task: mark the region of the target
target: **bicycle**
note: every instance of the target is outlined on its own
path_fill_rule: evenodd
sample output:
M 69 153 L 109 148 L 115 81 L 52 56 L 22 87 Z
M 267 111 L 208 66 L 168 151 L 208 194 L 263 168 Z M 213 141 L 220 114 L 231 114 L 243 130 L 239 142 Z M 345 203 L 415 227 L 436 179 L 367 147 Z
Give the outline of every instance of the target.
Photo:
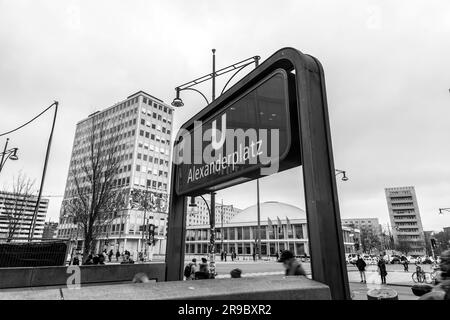
M 417 271 L 412 274 L 412 280 L 416 283 L 424 283 L 430 284 L 434 281 L 432 277 L 431 273 L 422 271 L 417 272 Z

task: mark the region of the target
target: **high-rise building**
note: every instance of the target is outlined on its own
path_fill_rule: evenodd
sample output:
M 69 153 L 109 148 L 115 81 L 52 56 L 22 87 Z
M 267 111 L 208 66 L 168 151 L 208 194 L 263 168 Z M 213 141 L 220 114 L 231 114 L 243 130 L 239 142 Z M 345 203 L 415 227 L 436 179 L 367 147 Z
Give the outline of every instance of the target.
M 201 197 L 196 197 L 195 201 L 197 206 L 195 207 L 188 207 L 187 218 L 187 226 L 200 225 L 209 225 L 209 211 L 211 204 L 209 200 L 206 200 L 207 204 L 205 202 Z M 223 224 L 227 223 L 236 215 L 242 211 L 242 210 L 231 205 L 222 204 L 216 200 L 215 207 L 215 222 L 216 226 L 220 226 L 222 223 L 222 217 L 223 219 Z
M 403 244 L 409 247 L 409 254 L 414 255 L 425 255 L 425 240 L 417 199 L 414 187 L 407 186 L 409 187 L 402 187 L 386 188 L 385 191 L 394 241 L 394 245 L 401 245 Z
M 36 196 L 6 192 L 0 191 L 0 240 L 5 240 L 9 239 L 15 242 L 26 242 L 28 238 L 32 223 L 37 200 Z M 49 203 L 49 199 L 45 198 L 41 198 L 38 209 L 37 215 L 35 219 L 35 226 L 33 234 L 33 240 L 41 239 L 42 237 L 46 215 Z
M 341 219 L 341 221 L 342 225 L 349 226 L 356 228 L 360 230 L 368 230 L 379 237 L 381 236 L 382 230 L 381 226 L 379 223 L 379 219 L 377 218 L 344 218 L 346 219 Z
M 146 247 L 146 238 L 147 234 L 143 235 L 143 226 L 153 224 L 155 228 L 155 252 L 165 252 L 165 242 L 167 229 L 168 199 L 172 131 L 173 115 L 173 107 L 145 92 L 140 91 L 113 105 L 103 110 L 94 113 L 77 123 L 75 135 L 63 202 L 76 196 L 76 186 L 71 173 L 90 153 L 89 147 L 91 144 L 89 138 L 93 126 L 100 127 L 107 133 L 112 133 L 119 139 L 114 143 L 118 148 L 117 156 L 119 161 L 119 168 L 118 173 L 113 182 L 115 187 L 125 191 L 133 199 L 145 194 L 151 195 L 151 206 L 145 210 L 140 205 L 133 205 L 133 200 L 109 226 L 105 226 L 103 232 L 97 239 L 96 250 L 127 250 L 131 252 L 136 260 L 136 254 Z M 82 246 L 81 240 L 82 234 L 78 230 L 77 226 L 64 216 L 63 206 L 61 210 L 58 237 L 76 239 L 78 248 Z

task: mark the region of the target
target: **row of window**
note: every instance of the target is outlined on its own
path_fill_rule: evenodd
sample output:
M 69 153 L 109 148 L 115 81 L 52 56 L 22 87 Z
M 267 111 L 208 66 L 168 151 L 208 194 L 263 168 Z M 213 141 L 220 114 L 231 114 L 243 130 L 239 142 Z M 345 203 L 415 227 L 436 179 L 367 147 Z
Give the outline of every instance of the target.
M 172 114 L 172 110 L 169 108 L 165 106 L 163 108 L 163 106 L 159 104 L 159 105 L 148 98 L 144 97 L 143 98 L 143 103 L 158 109 L 164 112 L 169 114 L 170 115 Z M 143 111 L 145 110 L 143 106 Z
M 291 228 L 286 228 L 286 226 L 282 226 L 285 228 L 274 228 L 274 230 L 265 226 L 261 226 L 261 239 L 277 239 L 292 238 L 303 239 L 303 232 L 302 225 L 298 224 L 296 225 L 291 225 Z M 249 240 L 254 239 L 257 231 L 257 227 L 225 227 L 223 237 L 224 240 Z M 209 240 L 210 229 L 191 229 L 186 231 L 186 240 L 192 241 L 201 240 Z M 216 228 L 216 235 L 218 239 L 222 239 L 221 232 L 221 228 Z

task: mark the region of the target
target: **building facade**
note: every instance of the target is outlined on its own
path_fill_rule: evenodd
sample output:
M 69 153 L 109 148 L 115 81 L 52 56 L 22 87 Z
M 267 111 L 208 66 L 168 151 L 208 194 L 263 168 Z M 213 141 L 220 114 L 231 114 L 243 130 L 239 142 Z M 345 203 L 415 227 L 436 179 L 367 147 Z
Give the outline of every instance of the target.
M 414 187 L 409 186 L 407 187 L 402 187 L 386 188 L 385 191 L 394 241 L 395 245 L 407 244 L 410 248 L 409 254 L 414 255 L 426 255 L 424 234 L 420 214 L 416 195 Z
M 344 219 L 341 219 L 341 221 L 342 225 L 356 228 L 360 230 L 364 229 L 369 231 L 373 234 L 379 236 L 377 237 L 381 237 L 382 229 L 378 218 L 348 218 Z
M 295 255 L 300 256 L 305 254 L 309 255 L 308 235 L 307 228 L 306 215 L 305 211 L 297 207 L 284 203 L 269 201 L 260 204 L 261 256 L 273 256 L 281 250 L 291 250 Z M 238 256 L 250 258 L 257 249 L 257 232 L 258 228 L 257 215 L 257 206 L 255 205 L 244 210 L 237 214 L 227 223 L 223 225 L 223 233 L 221 225 L 216 224 L 216 233 L 215 252 L 219 253 L 223 251 L 228 253 L 235 252 Z M 192 225 L 187 227 L 186 238 L 186 255 L 206 255 L 208 252 L 210 231 L 208 225 Z M 344 241 L 345 253 L 355 253 L 355 239 L 359 238 L 359 230 L 352 227 L 342 226 Z
M 43 232 L 42 238 L 45 239 L 53 239 L 57 238 L 58 232 L 58 223 L 56 222 L 45 222 Z
M 32 224 L 34 213 L 38 197 L 29 195 L 22 195 L 15 193 L 4 192 L 0 191 L 0 241 L 7 241 L 8 239 L 15 242 L 25 242 L 27 241 Z M 35 222 L 35 226 L 33 234 L 33 240 L 39 240 L 42 238 L 43 234 L 44 225 L 49 203 L 49 199 L 41 197 Z
M 76 187 L 71 172 L 89 155 L 90 147 L 89 135 L 93 127 L 101 126 L 105 133 L 117 138 L 116 144 L 117 148 L 116 155 L 119 161 L 119 170 L 113 182 L 114 187 L 123 191 L 129 200 L 120 214 L 110 225 L 104 226 L 101 234 L 97 239 L 96 250 L 130 251 L 135 258 L 138 252 L 145 251 L 150 248 L 156 253 L 165 252 L 165 242 L 167 230 L 168 198 L 170 175 L 170 164 L 173 117 L 173 108 L 161 100 L 140 90 L 114 105 L 91 115 L 77 123 L 63 203 L 76 195 Z M 77 225 L 73 223 L 64 213 L 64 206 L 62 206 L 60 216 L 60 224 L 58 228 L 58 238 L 68 238 L 73 239 L 79 249 L 82 245 L 82 235 Z M 149 248 L 147 242 L 148 233 L 144 231 L 144 225 L 155 225 L 155 245 Z M 143 198 L 148 199 L 149 203 L 144 210 L 141 202 Z
M 209 225 L 209 211 L 211 207 L 211 202 L 205 198 L 206 202 L 200 197 L 195 198 L 196 207 L 188 207 L 187 216 L 187 226 L 198 225 Z M 216 225 L 222 225 L 222 218 L 224 224 L 229 223 L 233 217 L 242 211 L 242 210 L 232 205 L 228 205 L 216 202 L 215 205 L 215 221 Z

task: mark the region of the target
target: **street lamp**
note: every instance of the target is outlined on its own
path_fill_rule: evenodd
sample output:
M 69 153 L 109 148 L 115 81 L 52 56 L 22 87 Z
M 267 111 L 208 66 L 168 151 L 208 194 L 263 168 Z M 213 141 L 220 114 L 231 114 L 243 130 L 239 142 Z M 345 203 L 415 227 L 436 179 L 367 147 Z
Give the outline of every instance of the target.
M 193 87 L 208 80 L 212 79 L 212 101 L 216 100 L 215 99 L 215 78 L 224 74 L 234 71 L 236 71 L 230 78 L 227 82 L 222 90 L 221 94 L 224 92 L 227 86 L 234 77 L 242 70 L 249 65 L 255 63 L 255 66 L 257 66 L 261 56 L 255 56 L 241 61 L 216 71 L 215 68 L 215 49 L 212 49 L 213 55 L 213 68 L 212 73 L 208 74 L 176 87 L 175 89 L 176 93 L 176 96 L 171 104 L 173 106 L 178 108 L 185 105 L 180 97 L 180 92 L 185 90 L 189 90 L 194 91 L 200 94 L 205 100 L 209 105 L 209 101 L 205 95 L 201 92 Z
M 17 154 L 18 148 L 12 148 L 8 150 L 7 149 L 9 138 L 7 138 L 5 145 L 4 150 L 1 154 L 0 169 L 0 173 L 2 170 L 4 165 L 8 159 L 13 160 L 13 161 L 18 160 L 18 158 Z
M 192 87 L 209 80 L 212 80 L 212 101 L 214 101 L 216 97 L 215 90 L 216 92 L 215 84 L 216 77 L 217 77 L 230 72 L 235 71 L 235 72 L 228 80 L 222 90 L 221 94 L 223 93 L 230 82 L 237 74 L 247 66 L 254 63 L 257 68 L 261 56 L 254 56 L 231 65 L 216 71 L 215 55 L 216 49 L 212 49 L 212 73 L 203 76 L 178 86 L 175 88 L 176 96 L 172 102 L 171 105 L 178 108 L 185 105 L 180 97 L 180 92 L 184 90 L 190 90 L 199 93 L 205 100 L 208 106 L 209 105 L 209 101 L 205 95 L 200 91 Z M 210 265 L 211 273 L 215 276 L 215 258 L 214 254 L 215 246 L 215 192 L 210 193 L 211 199 L 211 209 L 205 199 L 201 196 L 207 205 L 210 216 L 211 237 L 210 242 Z M 189 206 L 192 207 L 196 206 L 195 201 L 191 197 L 191 202 Z
M 337 175 L 341 174 L 343 175 L 341 179 L 343 181 L 347 181 L 349 180 L 347 176 L 346 175 L 346 171 L 337 169 L 335 169 L 336 173 L 335 176 L 339 176 Z
M 215 210 L 210 210 L 215 207 L 215 193 L 211 193 L 211 209 L 206 200 L 201 194 L 200 196 L 206 205 L 209 214 L 210 222 L 210 247 L 209 251 L 210 257 L 210 273 L 214 278 L 215 276 L 215 222 Z M 195 197 L 191 197 L 191 201 L 190 202 L 189 207 L 197 207 L 197 205 L 195 201 Z

